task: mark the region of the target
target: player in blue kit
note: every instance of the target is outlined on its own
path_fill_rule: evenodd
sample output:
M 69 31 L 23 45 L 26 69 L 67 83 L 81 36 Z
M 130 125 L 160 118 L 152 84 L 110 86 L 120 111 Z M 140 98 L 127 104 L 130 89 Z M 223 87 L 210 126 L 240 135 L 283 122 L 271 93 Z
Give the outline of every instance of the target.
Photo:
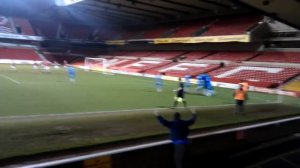
M 210 96 L 214 95 L 215 92 L 214 91 L 211 81 L 211 77 L 209 75 L 205 74 L 201 75 L 198 75 L 197 78 L 197 91 L 201 91 L 199 90 L 203 89 L 203 94 L 206 96 Z
M 200 91 L 204 86 L 204 84 L 203 75 L 199 75 L 196 77 L 197 81 L 197 89 L 195 90 Z
M 190 89 L 191 85 L 190 81 L 192 77 L 189 75 L 185 75 L 184 79 L 185 77 L 184 89 L 187 91 Z
M 162 75 L 161 74 L 157 74 L 155 77 L 155 85 L 157 92 L 161 92 L 162 90 L 163 84 Z
M 68 65 L 67 67 L 67 71 L 69 78 L 69 79 L 71 82 L 75 82 L 76 70 L 75 69 L 72 65 Z

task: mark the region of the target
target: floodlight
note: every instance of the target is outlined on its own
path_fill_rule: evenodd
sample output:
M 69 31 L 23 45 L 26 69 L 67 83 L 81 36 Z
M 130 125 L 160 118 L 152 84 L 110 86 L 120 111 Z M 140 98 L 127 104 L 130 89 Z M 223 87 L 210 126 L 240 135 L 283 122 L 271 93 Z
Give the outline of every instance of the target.
M 84 0 L 55 0 L 56 5 L 59 6 L 66 6 L 71 5 L 82 1 Z

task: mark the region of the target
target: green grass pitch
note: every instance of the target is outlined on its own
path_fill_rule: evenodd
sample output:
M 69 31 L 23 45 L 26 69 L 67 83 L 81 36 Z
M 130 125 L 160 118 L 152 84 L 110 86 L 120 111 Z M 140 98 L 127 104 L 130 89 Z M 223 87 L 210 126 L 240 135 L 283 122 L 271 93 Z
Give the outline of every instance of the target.
M 173 103 L 174 92 L 172 91 L 178 87 L 178 82 L 164 81 L 163 92 L 159 93 L 155 91 L 154 79 L 149 78 L 120 75 L 105 75 L 100 73 L 86 72 L 82 70 L 77 70 L 76 82 L 70 82 L 64 69 L 57 70 L 53 69 L 50 73 L 32 72 L 31 66 L 18 66 L 16 71 L 12 71 L 7 67 L 1 65 L 0 78 L 1 83 L 0 92 L 2 95 L 0 98 L 0 105 L 2 108 L 0 116 L 23 115 L 62 114 L 60 113 L 109 111 L 138 109 L 165 108 L 171 107 Z M 233 104 L 232 94 L 232 90 L 226 89 L 216 88 L 216 95 L 211 97 L 207 97 L 199 95 L 187 95 L 186 97 L 189 106 L 212 106 L 226 104 Z M 276 96 L 254 93 L 250 93 L 250 98 L 249 103 L 254 103 L 273 102 L 277 100 Z M 195 85 L 192 89 L 195 89 Z
M 167 130 L 158 124 L 153 114 L 154 109 L 158 109 L 164 117 L 171 118 L 174 111 L 182 112 L 184 119 L 190 115 L 189 109 L 170 109 L 173 103 L 174 91 L 178 86 L 178 82 L 164 81 L 163 92 L 159 93 L 155 91 L 154 79 L 149 78 L 119 75 L 104 75 L 100 73 L 88 72 L 77 70 L 76 83 L 70 82 L 64 69 L 54 70 L 50 73 L 32 72 L 31 66 L 17 66 L 17 71 L 11 71 L 8 65 L 0 65 L 0 104 L 1 108 L 0 117 L 0 159 L 46 152 L 111 142 L 134 138 L 146 137 L 156 135 L 163 135 L 167 138 Z M 191 129 L 202 129 L 263 119 L 298 114 L 300 110 L 298 98 L 282 97 L 285 104 L 267 104 L 278 101 L 278 96 L 259 93 L 249 93 L 249 100 L 246 107 L 247 115 L 238 115 L 231 113 L 234 109 L 232 94 L 233 90 L 220 88 L 216 88 L 216 95 L 209 97 L 198 95 L 185 95 L 189 106 L 197 106 L 198 119 Z

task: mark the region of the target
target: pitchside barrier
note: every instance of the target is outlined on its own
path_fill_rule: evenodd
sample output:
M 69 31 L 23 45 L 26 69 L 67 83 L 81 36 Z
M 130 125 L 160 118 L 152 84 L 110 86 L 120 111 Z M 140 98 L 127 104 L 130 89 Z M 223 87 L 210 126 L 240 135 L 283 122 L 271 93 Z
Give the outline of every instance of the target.
M 228 163 L 230 158 L 232 163 L 237 164 L 245 164 L 250 154 L 256 150 L 285 141 L 290 140 L 290 136 L 294 139 L 299 137 L 295 136 L 300 130 L 300 116 L 290 116 L 290 118 L 262 122 L 254 124 L 237 125 L 230 128 L 223 128 L 203 129 L 201 133 L 195 133 L 190 136 L 191 142 L 189 146 L 189 151 L 187 159 L 190 168 L 208 167 L 223 166 L 224 162 Z M 72 156 L 66 156 L 54 159 L 49 159 L 32 162 L 30 164 L 16 165 L 9 165 L 12 166 L 27 168 L 50 167 L 61 167 L 84 168 L 169 168 L 174 167 L 173 160 L 173 146 L 169 140 L 161 140 L 163 141 L 147 142 L 143 141 L 143 143 L 115 148 L 113 146 L 108 150 L 102 150 L 82 155 L 74 153 Z M 270 153 L 268 154 L 274 157 L 275 153 Z M 268 157 L 264 155 L 263 157 Z

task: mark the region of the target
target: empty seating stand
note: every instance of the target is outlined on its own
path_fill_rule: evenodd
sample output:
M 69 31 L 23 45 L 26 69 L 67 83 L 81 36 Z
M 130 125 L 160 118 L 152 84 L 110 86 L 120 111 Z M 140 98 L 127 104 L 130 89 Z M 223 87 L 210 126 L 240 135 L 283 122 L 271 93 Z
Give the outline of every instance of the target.
M 13 18 L 14 23 L 19 32 L 16 33 L 26 35 L 32 35 L 32 36 L 36 34 L 34 32 L 31 25 L 28 20 L 17 18 Z
M 208 26 L 208 30 L 203 34 L 203 36 L 207 36 L 226 35 L 232 35 L 245 34 L 247 29 L 249 28 L 260 20 L 261 20 L 261 17 L 259 16 L 247 16 L 249 17 L 241 16 L 233 16 L 231 17 L 224 17 L 220 18 L 214 23 Z
M 186 52 L 184 51 L 157 51 L 155 52 L 154 52 L 148 55 L 147 57 L 150 58 L 154 58 L 167 59 L 165 60 L 169 59 L 173 59 L 182 55 Z
M 80 55 L 90 57 L 98 56 L 103 54 L 105 52 L 94 50 L 84 50 L 76 49 L 72 49 L 71 52 L 71 54 L 76 55 Z
M 140 37 L 137 35 L 140 35 L 141 31 L 135 28 L 130 30 L 125 31 L 123 30 L 121 35 L 120 40 L 126 40 L 133 39 L 137 39 Z
M 163 37 L 167 34 L 167 32 L 171 31 L 173 27 L 172 25 L 163 25 L 161 26 L 149 28 L 144 31 L 143 38 L 146 39 L 162 38 Z
M 181 56 L 184 60 L 189 61 L 193 61 L 199 59 L 201 59 L 207 57 L 207 56 L 212 54 L 214 52 L 208 51 L 193 51 L 188 53 L 187 53 Z
M 38 54 L 37 55 L 33 49 L 27 49 L 5 48 L 0 48 L 0 59 L 4 59 L 19 60 L 32 60 L 34 61 L 41 60 L 40 56 Z
M 211 64 L 197 63 L 193 63 L 177 62 L 179 63 L 174 63 L 168 64 L 159 68 L 156 68 L 146 71 L 146 73 L 153 74 L 164 73 L 165 75 L 179 77 L 183 77 L 184 75 L 188 75 L 195 76 L 199 74 L 206 73 L 213 70 L 218 68 L 220 66 L 218 65 Z
M 238 62 L 243 61 L 245 61 L 257 55 L 259 53 L 255 52 L 240 51 L 237 51 L 233 52 L 218 52 L 208 56 L 203 59 L 212 60 L 219 60 L 234 61 Z
M 186 37 L 197 36 L 196 33 L 200 31 L 202 28 L 204 32 L 204 26 L 208 24 L 211 21 L 205 20 L 193 20 L 195 21 L 184 22 L 186 23 L 181 23 L 176 30 L 171 36 L 172 37 Z
M 264 52 L 264 53 L 253 59 L 251 59 L 251 61 L 260 62 L 272 62 L 289 63 L 300 63 L 300 52 Z
M 8 17 L 2 16 L 0 14 L 0 33 L 14 33 L 14 30 L 11 25 Z
M 146 57 L 152 53 L 153 52 L 147 51 L 133 51 L 135 52 L 130 52 L 126 53 L 127 55 L 128 56 L 140 58 L 142 57 Z
M 171 63 L 171 61 L 165 60 L 139 60 L 134 62 L 133 62 L 124 66 L 122 66 L 118 69 L 123 71 L 132 72 L 143 73 L 148 70 L 155 68 L 158 68 L 170 63 Z
M 108 59 L 107 62 L 109 64 L 108 67 L 109 69 L 118 70 L 123 70 L 123 67 L 127 65 L 131 64 L 137 61 L 136 59 L 132 60 L 133 59 L 125 59 L 115 58 L 111 58 L 113 59 Z
M 61 54 L 57 53 L 47 53 L 43 55 L 45 56 L 45 57 L 48 61 L 52 62 L 56 62 L 60 64 L 63 64 L 65 60 L 66 61 L 69 63 L 73 63 L 75 61 L 80 62 L 84 62 L 84 58 L 80 56 L 71 55 L 67 54 L 59 53 Z
M 249 85 L 264 87 L 276 87 L 281 84 L 290 79 L 300 74 L 300 69 L 297 68 L 267 67 L 242 66 L 238 66 L 232 65 L 210 72 L 209 74 L 213 76 L 213 80 L 215 81 L 233 83 L 237 83 L 241 80 L 246 80 L 251 84 Z

